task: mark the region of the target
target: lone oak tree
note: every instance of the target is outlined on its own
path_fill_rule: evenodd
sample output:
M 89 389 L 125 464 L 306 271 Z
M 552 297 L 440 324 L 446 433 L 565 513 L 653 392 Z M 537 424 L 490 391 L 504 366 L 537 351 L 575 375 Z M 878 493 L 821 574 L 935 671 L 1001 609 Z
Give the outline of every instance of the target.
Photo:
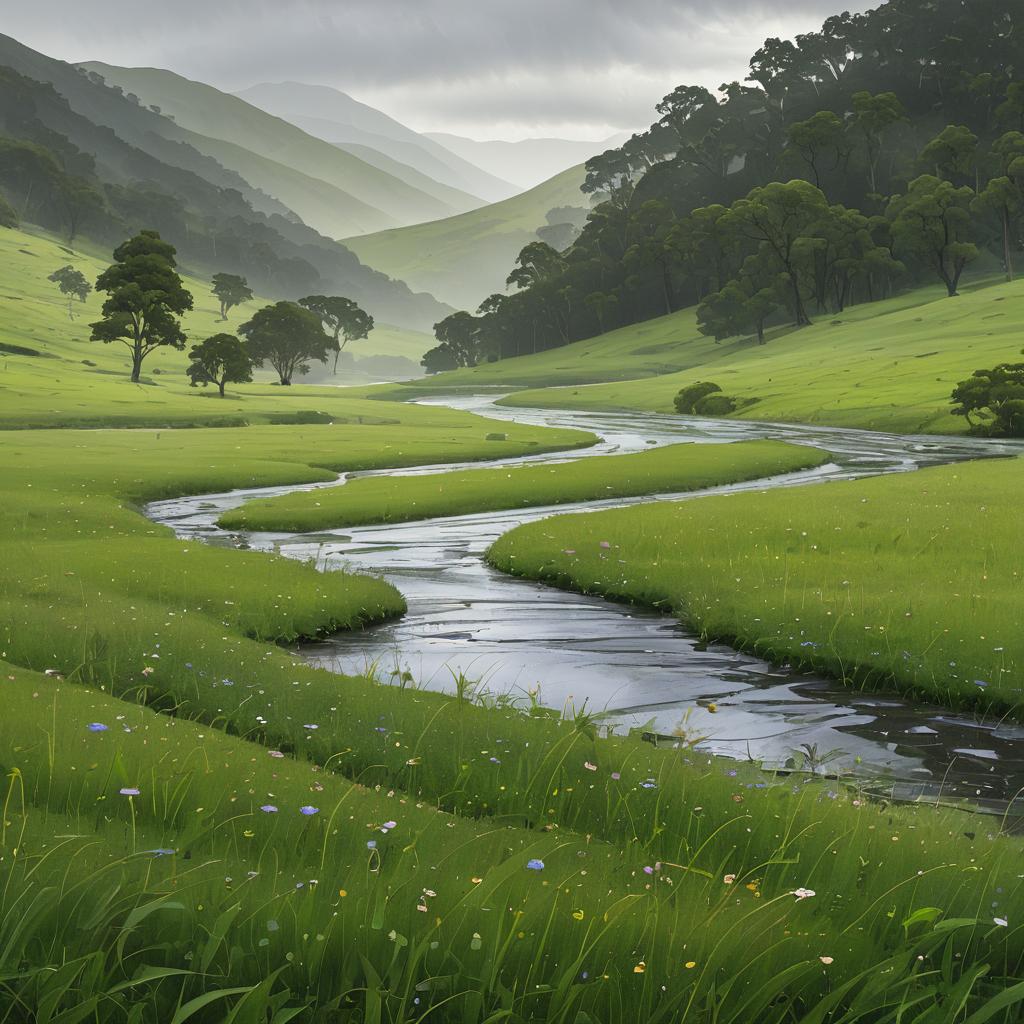
M 315 314 L 292 302 L 280 301 L 259 309 L 250 320 L 239 327 L 239 331 L 246 339 L 248 353 L 255 364 L 269 363 L 278 373 L 281 385 L 290 386 L 294 373 L 307 374 L 309 360 L 325 362 L 332 349 L 332 339 L 324 332 L 321 319 Z
M 218 298 L 220 305 L 220 321 L 225 321 L 231 308 L 253 298 L 253 293 L 245 277 L 224 273 L 213 274 L 211 291 Z
M 251 382 L 253 361 L 244 344 L 234 335 L 226 333 L 217 333 L 189 350 L 190 363 L 185 372 L 189 376 L 192 387 L 216 384 L 221 397 L 225 397 L 225 387 L 228 382 Z
M 182 350 L 187 339 L 177 317 L 193 307 L 193 300 L 176 271 L 175 248 L 161 239 L 158 231 L 144 230 L 114 250 L 114 263 L 97 278 L 96 288 L 109 294 L 102 307 L 103 319 L 92 324 L 91 338 L 106 343 L 120 341 L 128 347 L 132 356 L 131 380 L 138 383 L 144 358 L 157 348 L 166 346 Z
M 349 341 L 366 338 L 374 326 L 373 317 L 367 313 L 352 300 L 345 297 L 337 296 L 311 295 L 299 300 L 299 304 L 320 318 L 324 326 L 331 334 L 334 345 L 334 360 L 332 372 L 337 373 L 338 359 L 343 348 Z

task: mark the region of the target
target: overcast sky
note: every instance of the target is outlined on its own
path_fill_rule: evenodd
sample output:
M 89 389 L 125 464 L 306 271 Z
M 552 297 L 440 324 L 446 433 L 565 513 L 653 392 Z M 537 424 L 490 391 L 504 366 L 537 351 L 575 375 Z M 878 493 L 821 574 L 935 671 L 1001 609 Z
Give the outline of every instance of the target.
M 300 81 L 334 86 L 420 130 L 446 131 L 483 139 L 548 135 L 592 140 L 648 125 L 655 101 L 683 81 L 710 86 L 745 77 L 749 56 L 768 35 L 790 36 L 819 27 L 823 19 L 841 9 L 836 0 L 561 0 L 175 0 L 0 0 L 0 30 L 53 56 L 72 61 L 93 59 L 119 65 L 160 67 L 231 90 L 267 81 Z M 875 4 L 855 1 L 850 9 L 863 10 Z

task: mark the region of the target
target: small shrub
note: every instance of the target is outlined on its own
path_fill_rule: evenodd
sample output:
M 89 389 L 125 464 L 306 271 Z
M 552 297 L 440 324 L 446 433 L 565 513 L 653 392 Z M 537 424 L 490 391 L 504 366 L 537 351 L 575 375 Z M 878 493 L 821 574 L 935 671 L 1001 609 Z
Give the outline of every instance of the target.
M 711 382 L 697 382 L 681 389 L 675 397 L 674 404 L 677 412 L 684 414 L 694 414 L 696 410 L 696 404 L 702 399 L 711 394 L 721 392 L 721 386 Z
M 701 398 L 694 405 L 695 414 L 706 416 L 723 416 L 736 411 L 736 400 L 729 396 L 719 393 L 712 393 Z

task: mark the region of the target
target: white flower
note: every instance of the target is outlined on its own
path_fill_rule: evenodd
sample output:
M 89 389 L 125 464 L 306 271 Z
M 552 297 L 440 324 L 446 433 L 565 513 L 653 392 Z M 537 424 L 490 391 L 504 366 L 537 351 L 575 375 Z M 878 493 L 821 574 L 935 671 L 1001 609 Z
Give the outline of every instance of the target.
M 816 896 L 816 892 L 807 888 L 798 888 L 792 892 L 798 901 Z

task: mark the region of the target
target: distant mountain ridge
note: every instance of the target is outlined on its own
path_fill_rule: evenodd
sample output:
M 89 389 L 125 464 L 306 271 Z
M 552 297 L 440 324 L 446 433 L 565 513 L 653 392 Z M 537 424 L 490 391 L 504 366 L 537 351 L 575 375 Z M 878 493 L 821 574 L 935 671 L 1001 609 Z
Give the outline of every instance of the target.
M 601 141 L 581 141 L 552 138 L 530 138 L 518 141 L 490 140 L 477 140 L 442 132 L 429 132 L 423 134 L 454 153 L 486 170 L 511 180 L 523 189 L 529 189 L 602 152 L 620 145 L 630 137 L 628 132 L 619 133 Z
M 363 160 L 240 98 L 163 69 L 117 67 L 97 62 L 85 62 L 80 66 L 103 76 L 106 81 L 138 95 L 143 104 L 155 104 L 178 124 L 202 137 L 194 145 L 216 158 L 238 172 L 251 183 L 277 196 L 313 227 L 331 237 L 363 233 L 461 213 L 481 205 L 480 198 L 432 182 L 430 193 Z M 287 183 L 279 168 L 286 167 L 333 188 L 340 194 L 333 200 L 319 198 L 322 188 L 311 194 L 304 182 Z M 230 152 L 202 141 L 209 139 L 241 147 Z M 274 161 L 278 169 L 268 182 L 264 160 Z M 247 161 L 245 151 L 257 155 L 258 161 Z
M 230 149 L 230 145 L 191 132 L 122 90 L 0 34 L 0 71 L 6 74 L 0 93 L 0 134 L 14 153 L 46 153 L 52 175 L 73 175 L 67 182 L 87 191 L 98 205 L 78 231 L 105 247 L 144 227 L 156 228 L 178 248 L 181 264 L 197 273 L 224 271 L 246 274 L 255 289 L 271 297 L 292 298 L 315 291 L 349 295 L 381 321 L 422 330 L 443 317 L 448 308 L 428 295 L 415 295 L 404 285 L 361 264 L 352 251 L 303 224 L 285 204 L 212 156 L 214 144 Z M 12 205 L 27 222 L 60 228 L 68 205 L 58 198 L 41 205 L 47 192 L 40 180 L 28 204 L 24 176 L 11 166 L 0 187 L 16 200 Z M 293 169 L 281 165 L 281 173 L 295 175 Z
M 521 190 L 498 173 L 490 172 L 439 144 L 428 136 L 418 133 L 386 114 L 332 87 L 291 82 L 259 84 L 233 94 L 249 103 L 298 126 L 308 133 L 346 149 L 350 146 L 365 146 L 414 169 L 434 180 L 492 202 L 507 198 Z

